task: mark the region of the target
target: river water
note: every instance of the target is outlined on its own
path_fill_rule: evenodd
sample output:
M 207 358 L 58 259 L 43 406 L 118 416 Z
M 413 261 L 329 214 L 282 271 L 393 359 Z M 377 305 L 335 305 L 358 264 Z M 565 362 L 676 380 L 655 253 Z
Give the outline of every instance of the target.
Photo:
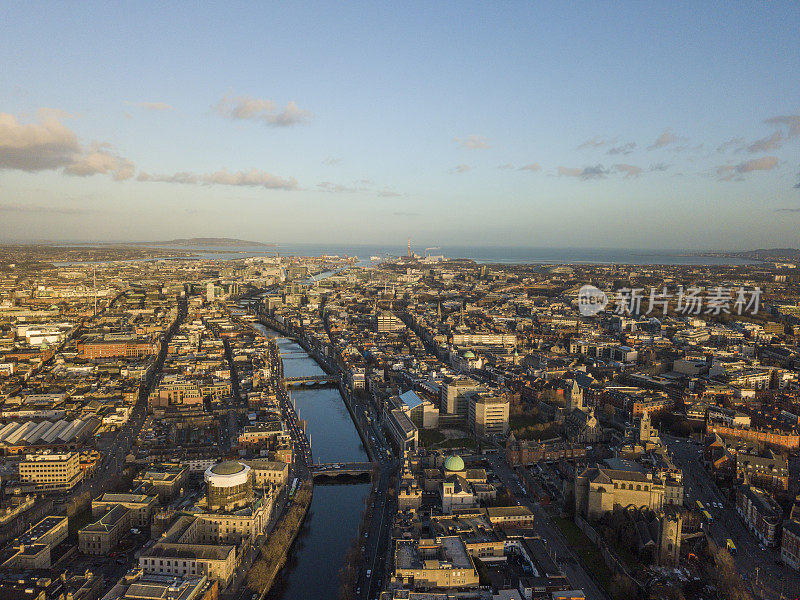
M 311 508 L 287 564 L 269 596 L 273 600 L 302 600 L 314 598 L 337 598 L 339 582 L 338 573 L 342 566 L 344 557 L 357 533 L 370 484 L 360 484 L 343 484 L 315 485 Z M 299 418 L 305 420 L 315 462 L 362 462 L 367 460 L 361 441 L 337 388 L 322 388 L 310 390 L 292 390 L 291 393 Z M 255 326 L 277 340 L 284 365 L 284 375 L 288 377 L 324 374 L 323 370 L 297 343 L 259 325 Z

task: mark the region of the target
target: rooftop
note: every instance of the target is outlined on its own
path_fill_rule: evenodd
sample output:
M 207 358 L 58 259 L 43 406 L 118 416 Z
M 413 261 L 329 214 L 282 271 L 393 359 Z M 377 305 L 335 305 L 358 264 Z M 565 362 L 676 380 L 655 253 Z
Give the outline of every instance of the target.
M 217 475 L 232 475 L 240 472 L 246 468 L 242 463 L 235 461 L 226 461 L 211 467 L 211 472 Z

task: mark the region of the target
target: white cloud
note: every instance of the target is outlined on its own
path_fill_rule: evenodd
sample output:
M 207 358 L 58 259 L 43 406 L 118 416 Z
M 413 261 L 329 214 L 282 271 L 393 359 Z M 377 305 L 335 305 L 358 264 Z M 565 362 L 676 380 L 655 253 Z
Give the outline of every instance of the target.
M 630 154 L 637 146 L 636 142 L 630 142 L 611 148 L 608 150 L 607 154 L 611 155 L 615 155 L 619 154 L 626 155 Z
M 318 184 L 317 185 L 318 190 L 333 193 L 353 193 L 365 191 L 365 188 L 356 186 L 350 186 L 342 184 L 335 184 L 329 181 L 325 181 Z
M 465 164 L 461 164 L 449 170 L 449 173 L 454 174 L 462 174 L 471 171 L 474 167 Z
M 259 121 L 274 127 L 286 127 L 307 122 L 312 119 L 313 115 L 310 111 L 300 108 L 295 101 L 289 101 L 283 110 L 279 110 L 277 106 L 272 100 L 243 96 L 233 97 L 227 94 L 212 108 L 219 114 L 228 118 Z
M 269 189 L 293 190 L 297 188 L 297 182 L 293 177 L 283 178 L 255 169 L 244 172 L 229 172 L 225 170 L 215 172 L 202 178 L 203 183 L 224 185 L 239 186 L 262 187 Z
M 754 171 L 770 171 L 777 167 L 779 162 L 776 156 L 768 156 L 742 162 L 736 165 L 723 165 L 716 168 L 716 174 L 718 179 L 723 181 L 736 180 L 741 180 L 744 174 Z
M 7 113 L 0 113 L 0 169 L 13 169 L 31 172 L 60 169 L 67 175 L 88 176 L 99 174 L 110 174 L 115 180 L 120 181 L 133 177 L 135 170 L 135 164 L 113 152 L 108 144 L 96 143 L 85 149 L 79 142 L 76 134 L 60 122 L 69 115 L 62 111 L 51 109 L 40 109 L 37 114 L 37 122 L 25 124 L 19 122 L 15 116 Z
M 780 131 L 775 131 L 774 133 L 754 142 L 747 146 L 747 151 L 751 153 L 762 152 L 773 150 L 780 148 L 786 140 Z
M 582 168 L 574 168 L 558 166 L 558 176 L 578 177 L 584 180 L 597 179 L 604 178 L 610 171 L 606 169 L 600 163 L 599 165 Z
M 800 115 L 784 115 L 770 118 L 763 122 L 770 126 L 775 130 L 771 134 L 753 142 L 746 146 L 746 150 L 751 153 L 764 152 L 779 149 L 787 142 L 795 138 L 800 137 Z
M 155 111 L 172 111 L 176 109 L 172 106 L 163 102 L 125 102 L 127 104 L 148 110 Z
M 116 155 L 103 146 L 96 146 L 95 148 L 76 157 L 73 162 L 64 168 L 64 173 L 77 176 L 89 176 L 97 174 L 110 174 L 114 180 L 119 181 L 130 179 L 135 173 L 135 167 L 133 163 Z
M 541 171 L 542 168 L 540 164 L 536 162 L 520 167 L 518 170 L 522 171 L 537 172 Z
M 504 170 L 509 170 L 514 169 L 514 165 L 510 163 L 504 163 L 506 164 L 499 165 L 498 164 L 497 169 Z
M 631 178 L 636 178 L 643 172 L 642 168 L 634 165 L 626 164 L 617 164 L 613 167 L 616 172 L 624 173 L 626 179 Z
M 198 175 L 190 172 L 180 172 L 169 175 L 157 175 L 140 172 L 137 178 L 138 181 L 152 182 L 169 183 L 194 184 L 198 183 L 200 179 Z
M 75 155 L 81 153 L 76 134 L 59 122 L 65 115 L 62 111 L 42 109 L 37 112 L 37 123 L 21 124 L 14 115 L 7 113 L 0 113 L 0 169 L 16 169 L 31 172 L 61 168 L 71 164 Z
M 648 147 L 648 151 L 649 150 L 661 148 L 675 143 L 680 140 L 669 127 L 658 137 L 652 145 Z
M 786 131 L 787 138 L 791 138 L 800 137 L 800 115 L 785 115 L 771 118 L 766 120 L 767 124 L 780 127 L 786 127 L 787 133 Z
M 577 149 L 588 149 L 586 148 L 596 149 L 605 146 L 610 145 L 616 142 L 616 138 L 612 139 L 607 138 L 602 136 L 596 136 L 587 140 L 578 146 Z
M 492 147 L 490 141 L 485 136 L 479 135 L 470 135 L 465 137 L 455 137 L 454 141 L 464 148 L 472 150 L 479 149 L 487 149 Z
M 253 169 L 246 171 L 230 172 L 224 169 L 213 173 L 201 175 L 189 172 L 181 172 L 170 175 L 141 173 L 137 176 L 137 181 L 150 182 L 192 184 L 219 185 L 253 187 L 263 187 L 267 189 L 297 190 L 297 182 L 293 177 L 285 178 L 276 176 L 264 171 Z
M 740 151 L 745 143 L 745 139 L 742 137 L 735 137 L 721 144 L 717 149 L 717 153 L 722 153 L 732 148 L 735 148 Z

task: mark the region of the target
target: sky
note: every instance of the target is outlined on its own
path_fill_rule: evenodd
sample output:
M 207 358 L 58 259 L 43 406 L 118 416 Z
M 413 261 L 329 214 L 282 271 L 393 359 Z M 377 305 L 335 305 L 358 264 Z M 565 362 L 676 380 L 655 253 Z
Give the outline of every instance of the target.
M 188 237 L 233 237 L 264 242 L 352 244 L 427 245 L 740 250 L 769 247 L 800 247 L 800 2 L 718 2 L 309 2 L 273 3 L 9 2 L 0 5 L 4 30 L 0 40 L 0 240 L 158 240 Z

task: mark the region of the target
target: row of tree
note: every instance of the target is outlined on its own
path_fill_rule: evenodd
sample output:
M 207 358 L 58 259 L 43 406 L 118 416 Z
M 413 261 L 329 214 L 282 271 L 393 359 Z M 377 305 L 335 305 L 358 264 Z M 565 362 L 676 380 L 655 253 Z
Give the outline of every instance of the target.
M 313 490 L 312 481 L 304 481 L 296 492 L 293 503 L 276 525 L 265 541 L 259 547 L 259 555 L 257 560 L 253 563 L 246 576 L 246 586 L 261 597 L 271 586 L 278 571 L 284 563 L 293 542 L 301 526 L 311 502 Z

